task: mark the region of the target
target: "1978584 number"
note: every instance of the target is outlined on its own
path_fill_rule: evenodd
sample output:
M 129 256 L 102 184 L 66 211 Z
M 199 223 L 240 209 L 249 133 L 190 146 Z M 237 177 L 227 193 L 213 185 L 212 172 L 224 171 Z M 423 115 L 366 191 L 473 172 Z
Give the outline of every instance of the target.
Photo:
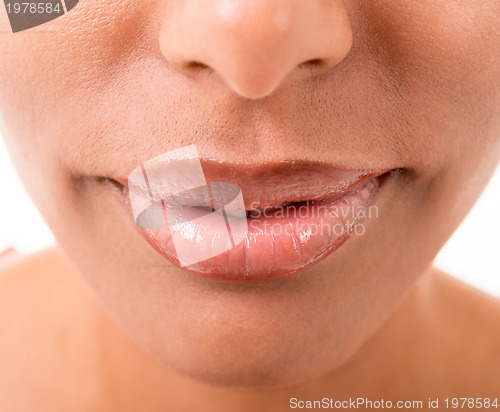
M 55 4 L 49 3 L 37 3 L 23 2 L 21 3 L 6 3 L 7 12 L 10 14 L 13 13 L 17 14 L 21 13 L 26 14 L 47 14 L 56 13 L 58 14 L 62 12 L 60 3 Z

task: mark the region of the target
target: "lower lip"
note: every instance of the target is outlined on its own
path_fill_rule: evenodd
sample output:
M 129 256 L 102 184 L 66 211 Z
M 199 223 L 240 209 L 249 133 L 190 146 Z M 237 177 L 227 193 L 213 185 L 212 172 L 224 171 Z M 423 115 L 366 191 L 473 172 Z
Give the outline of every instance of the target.
M 363 223 L 370 215 L 381 185 L 381 176 L 374 176 L 367 179 L 348 192 L 333 199 L 300 203 L 276 208 L 268 212 L 261 211 L 247 218 L 248 232 L 245 238 L 225 252 L 188 266 L 183 266 L 178 258 L 170 230 L 166 228 L 153 230 L 135 226 L 153 248 L 172 263 L 194 274 L 211 280 L 235 283 L 248 283 L 274 280 L 288 276 L 317 262 L 336 250 L 352 236 L 364 234 L 365 228 Z M 184 240 L 195 254 L 199 247 L 206 248 L 218 234 L 210 229 L 210 224 L 198 228 L 194 222 Z M 204 233 L 201 238 L 192 234 Z

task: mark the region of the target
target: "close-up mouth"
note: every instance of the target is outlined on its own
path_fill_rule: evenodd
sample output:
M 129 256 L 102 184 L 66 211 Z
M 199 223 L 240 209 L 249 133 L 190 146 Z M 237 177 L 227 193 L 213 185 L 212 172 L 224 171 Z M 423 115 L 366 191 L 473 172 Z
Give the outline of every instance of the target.
M 80 0 L 4 0 L 0 8 L 0 317 L 3 333 L 0 343 L 0 411 L 114 411 L 284 412 L 293 409 L 487 409 L 500 404 L 500 276 L 498 248 L 500 188 L 500 0 L 469 1 L 223 0 L 84 1 Z
M 249 166 L 198 158 L 164 158 L 160 156 L 137 167 L 127 178 L 119 177 L 109 179 L 119 190 L 119 199 L 137 230 L 158 253 L 176 266 L 207 279 L 224 282 L 247 283 L 279 279 L 302 270 L 329 255 L 354 236 L 363 236 L 366 232 L 365 222 L 378 215 L 376 203 L 388 177 L 398 174 L 399 169 L 359 170 L 346 170 L 315 163 L 310 164 L 287 162 Z

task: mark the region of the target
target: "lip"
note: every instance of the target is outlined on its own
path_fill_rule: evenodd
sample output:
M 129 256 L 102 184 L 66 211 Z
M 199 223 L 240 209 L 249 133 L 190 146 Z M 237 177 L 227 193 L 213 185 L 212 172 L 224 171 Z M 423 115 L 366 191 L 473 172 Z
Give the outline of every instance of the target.
M 251 166 L 247 165 L 224 163 L 202 158 L 201 162 L 204 176 L 210 187 L 215 182 L 223 182 L 241 190 L 241 203 L 238 209 L 239 215 L 232 218 L 237 226 L 232 226 L 225 213 L 224 215 L 231 238 L 231 244 L 221 252 L 203 259 L 195 259 L 187 265 L 180 256 L 179 244 L 173 241 L 174 236 L 182 241 L 182 248 L 192 254 L 207 257 L 206 251 L 220 240 L 221 230 L 217 223 L 221 216 L 216 214 L 213 202 L 197 192 L 189 191 L 189 197 L 177 196 L 174 205 L 164 199 L 168 197 L 164 184 L 135 195 L 161 206 L 162 218 L 166 222 L 165 210 L 174 210 L 176 219 L 187 223 L 183 226 L 173 226 L 165 223 L 162 227 L 152 227 L 136 224 L 136 229 L 159 254 L 177 266 L 195 275 L 216 281 L 236 283 L 248 283 L 274 280 L 291 275 L 321 260 L 336 250 L 355 234 L 357 230 L 369 216 L 370 207 L 374 206 L 380 190 L 390 170 L 349 170 L 333 168 L 323 164 L 299 162 L 284 162 Z M 128 178 L 120 177 L 112 179 L 120 185 L 122 204 L 137 223 L 130 200 L 135 183 Z M 247 230 L 235 243 L 236 235 L 231 230 L 238 230 L 245 218 Z M 235 191 L 223 203 L 236 202 Z M 162 165 L 156 165 L 156 172 L 162 173 Z

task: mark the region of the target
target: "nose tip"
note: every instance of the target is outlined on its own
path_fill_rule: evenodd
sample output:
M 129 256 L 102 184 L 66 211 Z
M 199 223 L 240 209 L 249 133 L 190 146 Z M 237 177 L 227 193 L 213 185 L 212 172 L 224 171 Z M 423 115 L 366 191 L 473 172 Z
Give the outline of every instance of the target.
M 346 57 L 352 45 L 352 32 L 347 12 L 341 0 L 179 0 L 170 5 L 161 21 L 159 39 L 161 52 L 170 65 L 183 74 L 200 80 L 208 77 L 200 75 L 204 71 L 214 72 L 233 92 L 245 98 L 256 99 L 270 95 L 288 78 L 300 81 L 306 81 L 334 67 Z

